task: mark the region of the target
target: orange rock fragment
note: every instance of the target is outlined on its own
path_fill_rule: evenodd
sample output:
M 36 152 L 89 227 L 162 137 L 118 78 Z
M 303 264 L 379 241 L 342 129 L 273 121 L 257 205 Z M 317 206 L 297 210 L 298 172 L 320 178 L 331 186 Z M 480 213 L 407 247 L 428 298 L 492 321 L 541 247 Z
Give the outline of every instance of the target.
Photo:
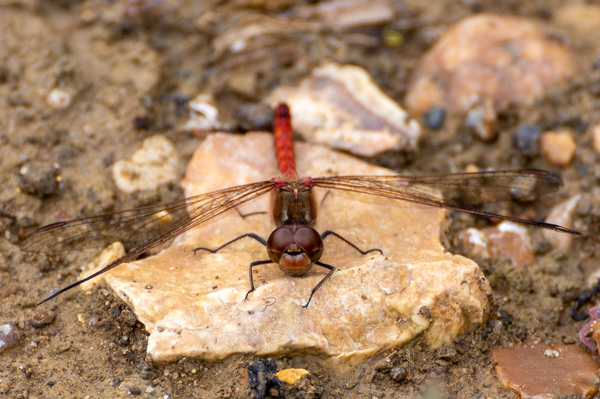
M 576 144 L 574 139 L 570 133 L 566 131 L 557 131 L 559 132 L 549 131 L 542 134 L 540 143 L 541 149 L 548 161 L 556 165 L 563 166 L 569 164 L 575 155 L 576 149 Z
M 497 364 L 496 369 L 499 378 L 504 387 L 514 391 L 524 398 L 535 397 L 564 397 L 570 394 L 575 394 L 581 397 L 590 398 L 594 396 L 597 390 L 596 388 L 598 364 L 589 353 L 579 346 L 559 344 L 551 346 L 546 344 L 533 342 L 528 340 L 522 344 L 509 348 L 493 348 L 493 358 Z

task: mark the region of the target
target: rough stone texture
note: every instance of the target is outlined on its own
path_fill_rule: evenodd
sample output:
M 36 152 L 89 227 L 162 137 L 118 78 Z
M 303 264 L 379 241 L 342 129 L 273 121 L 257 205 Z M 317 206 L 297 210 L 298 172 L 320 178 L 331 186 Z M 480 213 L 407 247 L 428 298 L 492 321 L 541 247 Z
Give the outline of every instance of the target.
M 552 346 L 539 342 L 527 341 L 523 344 L 510 348 L 494 348 L 493 357 L 497 364 L 496 370 L 499 378 L 505 387 L 514 390 L 523 398 L 544 398 L 565 397 L 571 394 L 575 394 L 581 397 L 592 398 L 596 392 L 596 387 L 598 363 L 583 349 L 576 345 L 557 344 Z
M 540 26 L 529 20 L 522 18 L 489 14 L 478 14 L 461 21 L 449 28 L 423 58 L 421 64 L 417 68 L 408 90 L 405 102 L 409 110 L 417 114 L 422 114 L 435 107 L 441 107 L 454 111 L 467 111 L 474 105 L 486 99 L 492 99 L 496 106 L 503 107 L 513 103 L 530 103 L 542 94 L 546 86 L 563 82 L 571 78 L 575 72 L 575 65 L 572 57 L 565 47 L 549 37 Z
M 184 357 L 198 357 L 213 361 L 237 353 L 268 355 L 315 353 L 335 358 L 360 360 L 385 348 L 401 345 L 422 334 L 429 345 L 438 346 L 469 330 L 473 330 L 486 320 L 491 290 L 478 266 L 470 260 L 447 253 L 440 243 L 440 225 L 445 219 L 445 211 L 370 197 L 349 196 L 333 191 L 325 197 L 324 191 L 315 190 L 320 208 L 319 231 L 334 230 L 364 249 L 381 248 L 384 254 L 373 253 L 363 256 L 338 240 L 328 238 L 322 261 L 338 268 L 329 281 L 315 295 L 309 307 L 303 308 L 312 289 L 323 276 L 324 270 L 316 267 L 303 277 L 289 277 L 272 264 L 257 267 L 254 276 L 257 288 L 245 302 L 244 297 L 249 288 L 248 267 L 250 262 L 267 258 L 264 247 L 252 239 L 243 239 L 215 254 L 200 252 L 194 256 L 193 249 L 199 246 L 214 248 L 244 233 L 254 232 L 266 238 L 271 231 L 270 216 L 266 213 L 241 218 L 236 211 L 178 237 L 172 246 L 158 255 L 116 268 L 105 275 L 106 281 L 119 296 L 129 303 L 149 333 L 148 354 L 154 362 L 172 362 Z M 277 176 L 270 134 L 231 135 L 216 134 L 209 136 L 197 151 L 189 165 L 184 184 L 189 196 Z M 298 144 L 296 148 L 298 169 L 301 175 L 350 174 L 390 174 L 389 170 L 378 168 L 318 146 Z M 244 213 L 269 210 L 269 197 L 265 196 L 238 209 Z
M 121 160 L 115 163 L 113 167 L 113 177 L 118 188 L 123 191 L 129 193 L 142 190 L 151 190 L 159 186 L 160 184 L 170 182 L 177 178 L 178 174 L 178 160 L 179 156 L 173 144 L 164 136 L 156 135 L 145 139 L 142 147 L 135 152 L 130 160 Z
M 293 119 L 294 130 L 302 134 L 308 142 L 325 144 L 331 147 L 344 149 L 361 155 L 372 156 L 387 150 L 405 150 L 414 151 L 422 131 L 416 120 L 411 120 L 408 114 L 402 108 L 379 89 L 365 70 L 354 66 L 342 66 L 332 63 L 316 69 L 297 87 L 280 87 L 270 94 L 267 100 L 274 107 L 279 101 L 284 101 L 290 105 Z

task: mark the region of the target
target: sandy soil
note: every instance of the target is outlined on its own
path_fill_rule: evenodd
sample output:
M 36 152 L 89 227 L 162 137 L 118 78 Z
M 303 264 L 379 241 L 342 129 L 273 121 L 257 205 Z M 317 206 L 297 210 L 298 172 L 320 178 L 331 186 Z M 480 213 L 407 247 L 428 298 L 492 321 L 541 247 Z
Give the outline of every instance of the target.
M 152 365 L 145 357 L 147 335 L 128 307 L 106 290 L 98 287 L 87 296 L 76 289 L 39 308 L 34 305 L 54 289 L 75 279 L 80 264 L 95 253 L 71 253 L 49 256 L 21 253 L 17 243 L 36 227 L 55 221 L 173 200 L 183 195 L 178 185 L 164 184 L 157 190 L 126 195 L 116 189 L 109 170 L 116 160 L 131 156 L 145 137 L 162 133 L 177 145 L 183 169 L 202 137 L 177 128 L 187 120 L 187 101 L 202 92 L 212 93 L 231 131 L 241 131 L 235 110 L 243 104 L 261 101 L 273 87 L 298 81 L 326 59 L 365 67 L 385 92 L 401 104 L 410 78 L 421 56 L 450 24 L 476 12 L 486 11 L 525 16 L 548 25 L 559 40 L 569 42 L 580 72 L 569 86 L 553 90 L 535 104 L 507 109 L 500 114 L 499 139 L 486 144 L 461 131 L 451 119 L 440 132 L 428 132 L 417 155 L 389 153 L 369 161 L 410 173 L 461 171 L 469 162 L 490 169 L 535 167 L 559 172 L 567 184 L 562 192 L 535 205 L 540 214 L 546 214 L 554 204 L 577 193 L 588 193 L 598 185 L 598 156 L 591 146 L 590 126 L 600 121 L 600 77 L 594 39 L 555 24 L 554 15 L 566 1 L 528 2 L 501 1 L 463 2 L 445 1 L 396 3 L 398 19 L 387 25 L 401 34 L 404 42 L 397 46 L 382 45 L 383 25 L 355 30 L 362 35 L 336 37 L 334 44 L 331 33 L 303 31 L 257 51 L 253 60 L 215 52 L 211 46 L 220 34 L 236 27 L 245 12 L 272 13 L 288 8 L 286 1 L 252 6 L 180 0 L 133 2 L 13 0 L 0 2 L 0 277 L 0 324 L 16 325 L 21 342 L 0 354 L 0 396 L 10 398 L 108 398 L 129 395 L 152 398 L 252 398 L 246 372 L 252 357 L 234 357 L 215 364 L 186 359 L 174 365 Z M 538 231 L 532 231 L 537 262 L 526 270 L 515 271 L 505 259 L 481 264 L 494 289 L 495 307 L 488 325 L 438 350 L 427 349 L 418 339 L 408 346 L 383 353 L 352 369 L 333 369 L 312 356 L 275 359 L 278 368 L 304 368 L 311 372 L 313 388 L 325 398 L 485 397 L 516 398 L 516 394 L 502 387 L 495 374 L 490 348 L 533 337 L 549 342 L 575 343 L 581 324 L 569 317 L 575 297 L 585 289 L 584 276 L 593 270 L 598 246 L 596 221 L 600 211 L 595 202 L 589 200 L 576 211 L 578 226 L 586 231 L 564 255 L 549 251 Z M 578 145 L 576 159 L 564 168 L 549 164 L 542 155 L 523 157 L 512 146 L 511 139 L 519 125 L 535 123 L 543 129 L 570 129 Z M 454 243 L 453 232 L 465 226 L 486 225 L 486 221 L 454 215 L 447 242 Z M 70 99 L 68 106 L 48 94 L 55 88 Z M 392 378 L 391 368 L 401 366 L 406 371 L 405 378 Z M 143 2 L 148 7 L 139 13 L 127 7 Z M 516 215 L 526 211 L 517 206 L 508 210 Z M 503 320 L 509 328 L 498 328 L 497 320 Z M 356 37 L 374 38 L 365 43 Z

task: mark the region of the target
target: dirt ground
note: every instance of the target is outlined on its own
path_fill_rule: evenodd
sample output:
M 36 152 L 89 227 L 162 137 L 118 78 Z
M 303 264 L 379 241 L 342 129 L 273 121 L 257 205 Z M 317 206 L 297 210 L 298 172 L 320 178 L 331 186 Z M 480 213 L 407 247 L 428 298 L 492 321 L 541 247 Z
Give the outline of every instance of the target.
M 215 40 L 238 25 L 246 14 L 276 15 L 299 4 L 293 1 L 197 2 L 184 0 L 144 1 L 2 0 L 0 10 L 0 323 L 17 327 L 20 343 L 0 353 L 0 398 L 107 398 L 131 395 L 150 398 L 252 398 L 246 371 L 254 358 L 240 355 L 214 364 L 186 358 L 176 364 L 152 365 L 146 358 L 147 334 L 128 307 L 104 288 L 95 288 L 89 296 L 76 289 L 38 308 L 34 305 L 52 290 L 76 279 L 80 263 L 90 259 L 95 253 L 72 253 L 50 256 L 21 253 L 17 244 L 30 231 L 50 222 L 173 200 L 183 196 L 177 184 L 163 184 L 159 190 L 125 194 L 116 189 L 109 169 L 117 160 L 130 157 L 145 137 L 161 133 L 174 142 L 181 156 L 181 171 L 203 137 L 178 128 L 188 119 L 187 102 L 200 93 L 212 93 L 230 131 L 244 131 L 236 112 L 243 104 L 258 103 L 276 86 L 298 82 L 316 66 L 327 61 L 355 64 L 367 69 L 384 92 L 402 105 L 410 77 L 424 53 L 447 27 L 464 17 L 483 11 L 524 16 L 544 24 L 573 51 L 579 72 L 569 85 L 551 90 L 535 104 L 510 108 L 500 114 L 498 139 L 487 144 L 456 128 L 451 119 L 440 131 L 427 131 L 415 155 L 388 153 L 369 161 L 413 174 L 463 170 L 470 162 L 489 169 L 541 168 L 560 174 L 566 182 L 563 191 L 526 208 L 520 205 L 507 210 L 512 214 L 546 214 L 556 203 L 580 192 L 585 196 L 575 215 L 576 227 L 584 232 L 565 254 L 558 255 L 544 245 L 540 232 L 532 229 L 537 262 L 523 271 L 515 271 L 504 258 L 480 264 L 494 290 L 494 309 L 486 326 L 434 351 L 418 340 L 405 347 L 384 352 L 353 368 L 334 369 L 313 356 L 276 358 L 277 369 L 304 368 L 312 374 L 312 392 L 321 393 L 323 398 L 514 398 L 518 395 L 502 387 L 496 374 L 490 349 L 531 338 L 575 344 L 583 321 L 573 321 L 570 316 L 575 297 L 585 290 L 585 277 L 597 267 L 599 207 L 592 192 L 599 185 L 600 156 L 592 149 L 590 127 L 600 122 L 600 54 L 593 38 L 582 38 L 555 23 L 555 13 L 568 1 L 467 1 L 395 2 L 396 18 L 390 23 L 354 29 L 351 36 L 334 31 L 299 31 L 240 55 L 215 50 Z M 545 129 L 567 129 L 574 134 L 578 149 L 574 161 L 562 168 L 547 162 L 543 155 L 524 156 L 511 145 L 517 127 L 533 123 Z M 452 250 L 453 232 L 468 226 L 486 226 L 486 221 L 453 214 L 447 242 Z M 398 33 L 402 41 L 386 45 L 386 32 Z M 63 97 L 49 97 L 48 93 L 57 88 Z M 507 328 L 498 328 L 497 320 L 502 320 Z

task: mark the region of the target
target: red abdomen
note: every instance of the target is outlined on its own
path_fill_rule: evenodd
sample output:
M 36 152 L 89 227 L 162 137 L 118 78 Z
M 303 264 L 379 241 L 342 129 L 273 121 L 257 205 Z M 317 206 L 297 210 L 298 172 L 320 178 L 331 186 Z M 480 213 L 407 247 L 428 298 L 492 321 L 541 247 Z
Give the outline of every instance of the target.
M 278 166 L 282 176 L 293 178 L 297 177 L 294 152 L 293 147 L 293 140 L 291 124 L 291 117 L 289 107 L 284 103 L 279 103 L 275 110 L 275 115 L 273 124 L 274 144 Z

